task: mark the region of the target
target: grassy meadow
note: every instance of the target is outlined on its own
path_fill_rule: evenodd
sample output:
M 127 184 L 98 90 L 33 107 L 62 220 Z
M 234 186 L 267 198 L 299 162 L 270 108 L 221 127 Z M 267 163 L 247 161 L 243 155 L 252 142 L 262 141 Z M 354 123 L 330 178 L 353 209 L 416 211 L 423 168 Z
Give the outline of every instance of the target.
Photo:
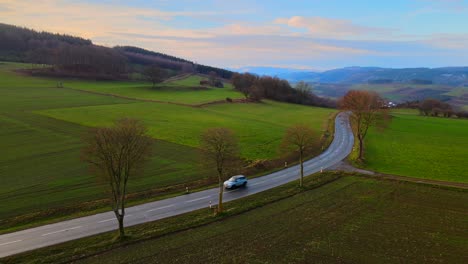
M 149 134 L 156 138 L 192 147 L 198 147 L 200 135 L 208 127 L 227 127 L 233 129 L 239 138 L 242 156 L 248 159 L 264 159 L 273 158 L 278 155 L 278 148 L 283 135 L 288 126 L 299 122 L 310 124 L 318 131 L 322 131 L 324 122 L 333 111 L 329 109 L 307 107 L 269 101 L 259 104 L 226 104 L 212 105 L 201 108 L 186 107 L 170 104 L 142 103 L 64 108 L 39 111 L 37 113 L 53 118 L 86 126 L 110 126 L 115 119 L 124 116 L 139 118 L 149 127 Z
M 155 138 L 153 155 L 142 176 L 134 179 L 129 186 L 131 192 L 135 192 L 201 180 L 208 176 L 207 172 L 199 166 L 198 137 L 202 130 L 210 126 L 230 126 L 239 134 L 244 156 L 254 159 L 275 157 L 277 154 L 275 149 L 282 135 L 278 131 L 283 131 L 287 125 L 296 122 L 308 122 L 318 130 L 322 129 L 332 110 L 299 106 L 269 102 L 262 104 L 222 104 L 205 107 L 196 107 L 129 100 L 113 96 L 107 96 L 80 91 L 75 89 L 88 89 L 103 90 L 112 88 L 133 90 L 139 93 L 135 87 L 151 87 L 149 83 L 127 82 L 96 82 L 81 80 L 62 80 L 25 76 L 12 72 L 13 69 L 32 67 L 28 64 L 0 63 L 0 153 L 0 207 L 0 221 L 19 215 L 67 206 L 79 205 L 86 201 L 105 198 L 104 187 L 89 172 L 85 164 L 80 159 L 81 137 L 90 126 L 110 125 L 115 119 L 125 116 L 140 118 L 149 126 L 151 135 Z M 178 80 L 172 93 L 173 101 L 188 100 L 198 103 L 204 102 L 205 97 L 188 95 L 188 93 L 205 92 L 190 90 L 187 94 L 184 89 L 196 83 L 197 79 L 189 78 L 185 80 Z M 221 93 L 212 98 L 216 100 L 224 100 L 226 95 Z M 55 88 L 58 81 L 63 81 L 65 88 Z M 147 91 L 156 94 L 164 92 L 156 89 Z M 234 92 L 232 88 L 226 87 L 226 91 Z
M 389 127 L 382 132 L 371 130 L 366 139 L 366 146 L 365 155 L 367 168 L 385 173 L 421 178 L 468 183 L 468 172 L 467 168 L 468 154 L 468 120 L 427 117 L 418 115 L 417 111 L 409 110 L 398 110 L 393 113 L 393 117 Z
M 64 89 L 40 87 L 17 87 L 11 88 L 0 84 L 0 149 L 0 199 L 5 202 L 0 204 L 0 220 L 13 216 L 34 211 L 44 210 L 49 208 L 69 205 L 89 200 L 105 197 L 102 187 L 88 171 L 85 164 L 80 160 L 81 138 L 87 127 L 35 114 L 34 111 L 46 109 L 61 108 L 67 106 L 79 106 L 123 104 L 130 104 L 135 102 L 112 97 L 101 96 Z M 163 186 L 196 180 L 202 177 L 198 165 L 198 149 L 158 140 L 155 143 L 156 152 L 148 165 L 144 176 L 133 181 L 130 187 L 132 191 L 142 190 L 157 186 Z M 181 152 L 185 155 L 177 155 Z
M 136 99 L 157 101 L 193 105 L 197 105 L 219 100 L 224 100 L 228 97 L 234 99 L 243 98 L 243 95 L 233 89 L 232 85 L 227 83 L 224 88 L 200 87 L 199 83 L 202 77 L 198 76 L 190 76 L 190 77 L 166 83 L 157 84 L 154 88 L 151 84 L 145 83 L 119 83 L 115 85 L 111 83 L 103 85 L 94 83 L 68 81 L 64 83 L 65 87 L 104 94 L 108 94 Z
M 288 198 L 206 225 L 177 232 L 112 250 L 76 263 L 263 263 L 466 263 L 466 253 L 468 249 L 466 212 L 468 203 L 466 192 L 454 189 L 443 189 L 418 184 L 384 181 L 348 176 L 327 184 L 319 188 L 305 191 Z M 245 198 L 243 202 L 249 204 L 250 198 Z

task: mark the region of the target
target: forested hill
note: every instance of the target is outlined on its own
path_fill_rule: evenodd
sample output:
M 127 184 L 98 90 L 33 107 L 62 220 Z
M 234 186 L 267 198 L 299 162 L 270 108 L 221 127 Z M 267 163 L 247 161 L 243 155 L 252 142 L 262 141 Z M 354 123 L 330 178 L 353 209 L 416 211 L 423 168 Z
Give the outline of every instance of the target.
M 221 78 L 231 78 L 231 71 L 214 67 L 196 64 L 194 62 L 173 56 L 136 47 L 122 46 L 111 48 L 93 44 L 91 40 L 73 36 L 44 32 L 40 32 L 30 29 L 0 23 L 0 60 L 49 65 L 53 66 L 41 71 L 40 74 L 52 75 L 85 77 L 103 79 L 126 79 L 134 73 L 141 73 L 145 67 L 155 65 L 167 70 L 168 74 L 173 75 L 181 73 L 198 73 L 207 74 L 213 71 Z
M 318 83 L 345 84 L 358 84 L 367 83 L 372 84 L 395 83 L 428 84 L 450 85 L 455 86 L 464 85 L 468 85 L 468 67 L 454 67 L 432 68 L 406 68 L 398 69 L 371 67 L 349 67 L 345 68 L 335 69 L 323 72 L 308 72 L 301 70 L 294 72 L 279 73 L 278 76 L 292 82 L 302 81 L 301 80 Z

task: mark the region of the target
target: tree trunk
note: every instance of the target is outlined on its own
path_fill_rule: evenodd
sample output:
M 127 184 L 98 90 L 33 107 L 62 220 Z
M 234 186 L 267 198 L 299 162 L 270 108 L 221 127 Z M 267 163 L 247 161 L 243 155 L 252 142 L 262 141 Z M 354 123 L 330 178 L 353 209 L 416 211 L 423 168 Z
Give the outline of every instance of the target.
M 120 239 L 123 239 L 125 237 L 124 224 L 124 216 L 122 215 L 118 215 L 117 220 L 118 218 L 119 226 L 119 235 Z
M 359 159 L 362 160 L 363 154 L 363 138 L 362 140 L 361 136 L 358 137 L 359 141 Z
M 303 153 L 304 152 L 300 151 L 300 187 L 303 187 L 303 176 L 304 172 L 303 165 Z
M 223 199 L 223 195 L 224 187 L 222 182 L 220 180 L 219 185 L 219 195 L 218 206 L 217 213 L 221 213 L 223 210 L 223 205 L 222 201 Z

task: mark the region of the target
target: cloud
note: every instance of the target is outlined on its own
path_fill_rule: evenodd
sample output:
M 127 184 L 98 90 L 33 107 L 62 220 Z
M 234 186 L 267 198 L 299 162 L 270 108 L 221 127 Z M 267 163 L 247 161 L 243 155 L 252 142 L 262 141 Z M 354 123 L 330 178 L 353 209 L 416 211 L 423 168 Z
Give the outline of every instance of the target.
M 237 65 L 279 65 L 283 64 L 284 67 L 294 67 L 298 65 L 306 65 L 312 63 L 317 60 L 336 59 L 342 59 L 374 54 L 374 51 L 361 48 L 352 48 L 337 44 L 316 42 L 313 38 L 297 36 L 296 37 L 284 36 L 258 35 L 217 35 L 213 37 L 207 38 L 171 37 L 164 37 L 156 35 L 136 35 L 132 34 L 131 36 L 134 41 L 138 41 L 139 45 L 146 48 L 172 54 L 205 64 L 223 67 Z M 117 36 L 128 35 L 125 33 L 116 33 Z
M 423 40 L 420 42 L 436 48 L 447 50 L 451 50 L 455 52 L 468 52 L 468 34 L 434 34 Z
M 417 0 L 415 1 L 425 5 L 409 13 L 408 16 L 413 17 L 421 15 L 431 14 L 438 13 L 456 13 L 460 14 L 468 11 L 468 4 L 463 0 Z
M 95 43 L 108 46 L 119 45 L 132 45 L 185 58 L 205 64 L 223 67 L 249 65 L 274 65 L 286 67 L 309 67 L 322 69 L 353 65 L 379 65 L 383 62 L 409 61 L 423 64 L 431 58 L 456 58 L 452 61 L 460 61 L 467 58 L 454 53 L 467 53 L 464 47 L 468 46 L 468 38 L 464 35 L 455 35 L 405 36 L 395 29 L 369 26 L 358 24 L 350 20 L 313 16 L 309 17 L 299 16 L 281 17 L 256 15 L 246 16 L 243 11 L 231 11 L 238 5 L 237 1 L 229 4 L 227 10 L 222 0 L 215 0 L 217 7 L 205 8 L 197 4 L 197 8 L 180 9 L 181 6 L 195 5 L 196 1 L 178 3 L 177 8 L 170 11 L 161 8 L 174 7 L 170 1 L 156 4 L 146 8 L 125 6 L 120 1 L 100 3 L 65 0 L 38 0 L 34 1 L 0 0 L 0 16 L 3 22 L 43 30 L 80 36 L 92 39 Z M 447 1 L 451 4 L 460 1 Z
M 338 38 L 353 37 L 367 37 L 391 33 L 394 30 L 386 28 L 381 28 L 358 25 L 349 20 L 333 19 L 321 17 L 311 17 L 293 16 L 289 18 L 279 18 L 275 20 L 276 24 L 286 25 L 293 28 L 297 28 L 306 29 L 308 34 L 319 37 L 334 37 Z
M 11 9 L 11 8 L 8 7 L 8 5 L 0 3 L 0 12 L 4 13 L 9 12 L 13 11 Z
M 229 24 L 222 27 L 210 30 L 211 32 L 219 34 L 245 35 L 282 35 L 288 33 L 282 28 L 278 26 L 274 25 L 255 25 L 243 23 L 232 23 L 234 24 Z
M 17 25 L 23 26 L 32 27 L 38 30 L 44 30 L 62 33 L 76 34 L 86 38 L 100 37 L 114 31 L 124 31 L 140 33 L 148 33 L 148 31 L 153 33 L 160 32 L 167 35 L 170 29 L 164 28 L 164 23 L 178 17 L 187 17 L 191 18 L 209 16 L 218 16 L 222 14 L 210 11 L 200 11 L 196 12 L 186 11 L 164 11 L 152 8 L 144 8 L 125 6 L 114 4 L 93 3 L 59 0 L 37 0 L 32 3 L 27 1 L 0 0 L 0 15 L 3 21 Z M 190 34 L 187 30 L 179 33 Z

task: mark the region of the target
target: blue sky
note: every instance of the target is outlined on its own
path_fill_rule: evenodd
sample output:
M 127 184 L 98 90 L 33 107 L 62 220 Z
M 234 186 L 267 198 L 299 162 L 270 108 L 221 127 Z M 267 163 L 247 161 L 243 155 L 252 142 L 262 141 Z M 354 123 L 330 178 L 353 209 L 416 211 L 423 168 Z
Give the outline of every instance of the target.
M 142 1 L 42 0 L 30 1 L 0 0 L 0 22 L 30 27 L 36 29 L 76 35 L 92 39 L 95 43 L 108 46 L 119 45 L 133 45 L 186 58 L 200 63 L 223 67 L 266 66 L 322 70 L 349 66 L 412 67 L 468 66 L 468 0 L 395 0 L 391 1 L 337 0 L 308 0 L 232 1 L 210 0 L 206 1 L 180 0 Z

